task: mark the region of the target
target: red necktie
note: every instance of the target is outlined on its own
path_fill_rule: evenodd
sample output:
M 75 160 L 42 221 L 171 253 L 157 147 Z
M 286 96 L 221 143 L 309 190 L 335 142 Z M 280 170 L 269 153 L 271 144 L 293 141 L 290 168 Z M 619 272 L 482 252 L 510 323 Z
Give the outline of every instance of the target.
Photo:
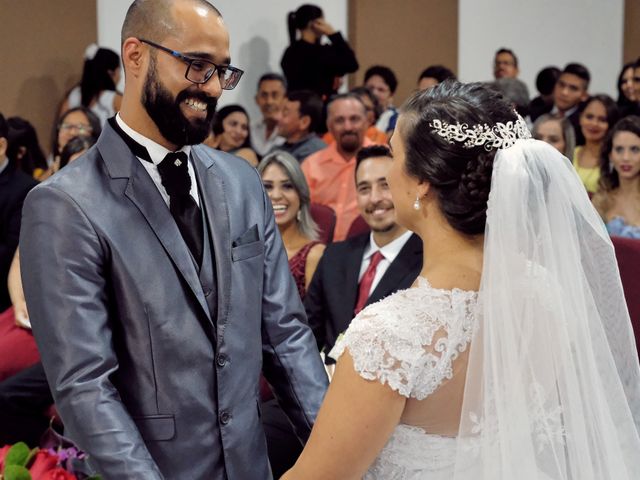
M 384 257 L 378 249 L 371 257 L 369 265 L 362 278 L 359 285 L 359 289 L 358 298 L 354 313 L 356 315 L 363 309 L 369 296 L 372 285 L 375 277 L 378 264 Z

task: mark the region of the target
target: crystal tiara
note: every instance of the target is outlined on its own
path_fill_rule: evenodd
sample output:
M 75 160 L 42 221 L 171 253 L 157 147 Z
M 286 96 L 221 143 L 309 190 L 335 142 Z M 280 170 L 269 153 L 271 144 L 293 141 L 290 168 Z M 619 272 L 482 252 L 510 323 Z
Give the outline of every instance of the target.
M 463 148 L 472 148 L 483 145 L 485 150 L 490 151 L 497 149 L 502 149 L 511 147 L 517 140 L 531 138 L 531 134 L 524 120 L 518 114 L 518 120 L 505 123 L 497 123 L 492 127 L 486 124 L 480 124 L 470 127 L 465 123 L 457 123 L 453 124 L 437 119 L 432 120 L 428 125 L 434 129 L 432 131 L 452 144 L 456 142 L 463 143 Z

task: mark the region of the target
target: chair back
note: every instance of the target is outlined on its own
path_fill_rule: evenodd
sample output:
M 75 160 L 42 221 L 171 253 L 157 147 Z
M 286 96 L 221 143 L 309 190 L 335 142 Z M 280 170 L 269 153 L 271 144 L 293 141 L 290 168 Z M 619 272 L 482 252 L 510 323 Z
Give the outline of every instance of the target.
M 351 224 L 347 234 L 347 238 L 349 238 L 362 234 L 370 232 L 370 227 L 365 221 L 362 216 L 359 215 Z
M 614 247 L 624 292 L 636 340 L 636 345 L 640 351 L 640 240 L 613 236 L 611 237 Z
M 310 203 L 310 212 L 311 216 L 318 226 L 319 228 L 319 239 L 322 243 L 327 244 L 331 243 L 333 239 L 336 222 L 336 215 L 334 210 L 330 207 L 315 203 Z

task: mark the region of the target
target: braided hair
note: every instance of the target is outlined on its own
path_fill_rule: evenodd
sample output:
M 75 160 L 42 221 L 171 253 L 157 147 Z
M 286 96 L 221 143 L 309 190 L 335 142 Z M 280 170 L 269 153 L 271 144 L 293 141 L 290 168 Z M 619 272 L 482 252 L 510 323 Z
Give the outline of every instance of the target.
M 483 124 L 492 125 L 518 120 L 517 114 L 501 94 L 480 83 L 463 84 L 452 80 L 448 80 L 432 88 L 415 94 L 402 106 L 403 120 L 400 131 L 406 150 L 406 169 L 408 174 L 421 181 L 428 182 L 436 193 L 441 210 L 448 223 L 456 230 L 467 235 L 475 235 L 484 233 L 493 166 L 496 150 L 487 150 L 483 144 L 468 148 L 461 143 L 448 140 L 434 133 L 430 125 L 435 119 L 454 124 L 464 124 L 471 126 Z

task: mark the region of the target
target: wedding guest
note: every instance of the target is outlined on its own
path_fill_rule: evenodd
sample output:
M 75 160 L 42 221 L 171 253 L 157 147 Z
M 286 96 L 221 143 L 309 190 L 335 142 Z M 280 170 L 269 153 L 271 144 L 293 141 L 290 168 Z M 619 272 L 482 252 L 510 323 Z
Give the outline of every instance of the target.
M 55 126 L 52 138 L 52 143 L 51 152 L 47 160 L 49 167 L 38 179 L 43 180 L 47 178 L 60 169 L 60 157 L 62 150 L 68 141 L 76 136 L 88 136 L 97 139 L 101 132 L 101 126 L 98 117 L 85 107 L 82 106 L 73 108 L 63 113 Z
M 567 119 L 554 116 L 550 114 L 543 114 L 534 122 L 532 130 L 532 136 L 536 139 L 546 142 L 555 147 L 562 154 L 569 159 L 573 158 L 575 146 L 575 134 L 572 126 Z
M 228 105 L 217 111 L 212 122 L 212 132 L 204 143 L 211 147 L 229 153 L 233 154 L 244 159 L 255 168 L 258 164 L 258 157 L 251 147 L 251 143 L 249 125 L 249 118 L 245 109 L 239 105 Z
M 603 147 L 600 159 L 600 188 L 593 198 L 593 202 L 606 224 L 608 230 L 611 235 L 640 239 L 640 116 L 627 116 L 614 125 L 608 134 Z
M 617 103 L 622 117 L 623 116 L 634 114 L 636 115 L 640 114 L 640 98 L 636 95 L 636 91 L 634 83 L 634 71 L 635 62 L 631 62 L 624 65 L 619 75 L 617 83 L 618 95 Z
M 387 135 L 376 127 L 376 122 L 380 115 L 380 106 L 378 101 L 374 94 L 367 87 L 355 87 L 349 92 L 358 95 L 365 107 L 366 113 L 367 129 L 364 135 L 375 144 L 384 144 L 388 143 Z M 323 137 L 323 140 L 328 144 L 335 142 L 335 139 L 329 130 Z
M 573 158 L 573 164 L 588 192 L 592 194 L 597 191 L 600 174 L 600 165 L 601 149 L 609 127 L 615 124 L 619 116 L 617 105 L 609 96 L 602 94 L 591 96 L 586 102 L 579 119 L 580 127 L 585 142 L 584 146 L 575 147 Z
M 529 115 L 532 122 L 535 122 L 538 117 L 546 113 L 550 112 L 553 107 L 553 91 L 556 83 L 561 73 L 560 69 L 554 66 L 550 66 L 541 70 L 536 77 L 536 88 L 540 94 L 530 102 L 529 109 Z
M 432 65 L 423 70 L 418 79 L 417 86 L 418 90 L 424 90 L 432 87 L 448 79 L 456 80 L 455 74 L 447 67 L 440 65 Z
M 585 141 L 580 125 L 580 119 L 581 107 L 584 107 L 583 103 L 589 98 L 588 90 L 591 77 L 588 69 L 584 66 L 578 63 L 570 63 L 565 66 L 554 86 L 553 94 L 554 104 L 550 113 L 568 118 L 575 130 L 577 145 L 584 145 Z
M 310 195 L 308 186 L 297 159 L 288 153 L 284 152 L 275 152 L 264 157 L 258 166 L 258 171 L 261 175 L 264 187 L 272 203 L 276 223 L 280 232 L 289 261 L 289 265 L 301 298 L 306 295 L 306 290 L 312 278 L 325 247 L 318 239 L 318 228 L 311 216 L 310 209 Z
M 337 91 L 337 80 L 346 74 L 355 72 L 358 68 L 358 63 L 353 51 L 340 32 L 335 30 L 325 19 L 321 8 L 311 4 L 301 5 L 295 12 L 288 13 L 288 27 L 290 43 L 283 55 L 281 62 L 282 69 L 287 81 L 289 90 L 310 90 L 315 92 L 322 98 L 326 100 Z M 328 39 L 329 43 L 322 44 L 323 37 Z
M 305 159 L 302 163 L 302 168 L 311 192 L 311 201 L 331 207 L 336 213 L 337 218 L 334 235 L 334 241 L 345 240 L 349 227 L 358 214 L 355 188 L 353 183 L 356 161 L 355 156 L 359 149 L 373 144 L 365 135 L 367 127 L 365 107 L 359 96 L 351 93 L 337 95 L 332 98 L 327 106 L 327 128 L 337 140 L 325 148 L 315 153 Z
M 387 66 L 376 65 L 371 67 L 365 72 L 364 79 L 364 86 L 371 90 L 378 100 L 381 106 L 382 112 L 376 124 L 377 128 L 389 135 L 394 131 L 398 115 L 398 111 L 393 105 L 393 97 L 398 85 L 398 81 L 394 72 Z
M 101 126 L 119 110 L 122 102 L 122 95 L 115 90 L 120 78 L 120 58 L 117 53 L 107 48 L 102 48 L 92 43 L 85 51 L 85 58 L 81 82 L 70 91 L 60 108 L 59 116 L 70 109 L 82 106 L 91 110 L 98 117 Z
M 262 116 L 261 120 L 252 122 L 250 126 L 252 147 L 258 156 L 264 156 L 275 146 L 283 144 L 285 140 L 279 134 L 277 126 L 281 115 L 281 111 L 287 89 L 287 85 L 285 79 L 281 75 L 274 73 L 266 73 L 259 78 L 255 100 L 261 112 Z
M 26 120 L 20 117 L 11 117 L 7 119 L 8 131 L 8 140 L 9 144 L 7 152 L 7 156 L 14 161 L 16 166 L 32 177 L 37 178 L 47 169 L 47 164 L 45 156 L 39 144 L 36 131 L 32 124 Z
M 514 52 L 507 48 L 500 48 L 496 53 L 494 59 L 494 78 L 497 80 L 503 78 L 517 78 L 519 73 L 518 59 Z
M 0 115 L 0 313 L 8 308 L 11 304 L 7 287 L 7 280 L 11 263 L 18 244 L 21 225 L 23 202 L 27 194 L 36 184 L 35 180 L 17 167 L 14 161 L 7 156 L 8 146 L 8 126 L 4 116 Z
M 310 155 L 328 146 L 317 134 L 322 124 L 324 106 L 320 97 L 315 93 L 309 90 L 287 92 L 278 125 L 278 131 L 285 141 L 282 145 L 272 147 L 271 153 L 275 151 L 283 151 L 289 153 L 300 162 Z

